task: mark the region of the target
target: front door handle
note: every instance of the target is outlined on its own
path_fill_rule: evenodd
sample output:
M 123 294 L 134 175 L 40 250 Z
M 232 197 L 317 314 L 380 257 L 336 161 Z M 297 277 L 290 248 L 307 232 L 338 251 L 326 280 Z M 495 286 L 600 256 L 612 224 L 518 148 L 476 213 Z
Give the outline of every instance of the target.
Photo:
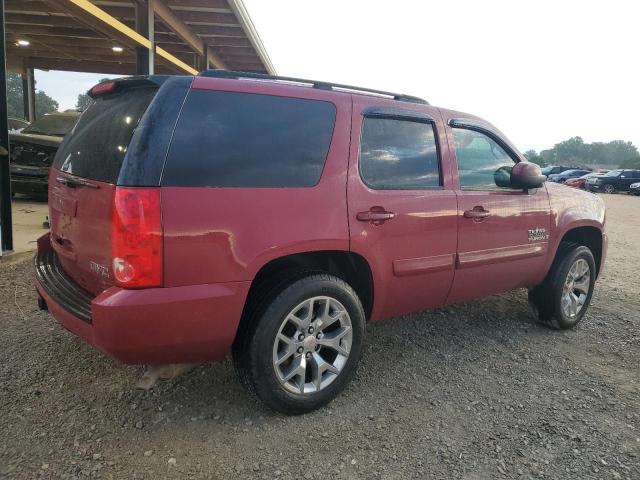
M 464 211 L 464 217 L 472 219 L 479 221 L 485 219 L 491 215 L 490 211 L 486 210 L 481 206 L 475 206 L 472 210 L 468 210 Z
M 379 208 L 373 207 L 368 211 L 366 211 L 357 213 L 356 217 L 358 221 L 369 222 L 375 225 L 380 225 L 389 220 L 395 218 L 395 213 L 386 211 L 382 208 L 378 207 Z

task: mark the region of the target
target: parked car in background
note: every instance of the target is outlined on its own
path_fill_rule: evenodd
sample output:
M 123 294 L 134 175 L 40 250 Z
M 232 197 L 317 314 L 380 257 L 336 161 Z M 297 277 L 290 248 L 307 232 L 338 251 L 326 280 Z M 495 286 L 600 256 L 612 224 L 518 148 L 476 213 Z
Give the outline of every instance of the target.
M 424 100 L 404 95 L 252 73 L 209 70 L 197 76 L 157 76 L 125 78 L 99 84 L 90 91 L 94 101 L 61 146 L 50 173 L 51 232 L 39 238 L 35 266 L 40 309 L 48 309 L 65 328 L 123 362 L 155 365 L 223 360 L 230 352 L 240 381 L 271 408 L 292 415 L 324 406 L 343 390 L 353 376 L 362 350 L 366 323 L 525 287 L 536 319 L 555 329 L 573 328 L 585 315 L 606 254 L 605 203 L 598 196 L 546 182 L 539 166 L 528 161 L 499 130 L 479 117 L 428 105 Z
M 640 195 L 640 181 L 639 183 L 635 183 L 630 185 L 630 189 L 629 192 L 634 195 Z
M 640 170 L 628 169 L 617 169 L 609 172 L 603 176 L 590 179 L 586 181 L 586 189 L 593 191 L 597 191 L 606 193 L 625 192 L 630 191 L 630 187 L 632 184 L 640 182 Z
M 587 169 L 571 169 L 561 173 L 548 176 L 548 180 L 557 183 L 564 183 L 567 179 L 578 178 L 582 176 L 593 172 Z
M 559 166 L 553 165 L 555 166 L 547 166 L 543 168 L 542 169 L 542 173 L 548 177 L 551 175 L 558 174 L 568 170 L 573 169 L 580 168 L 576 166 Z
M 8 118 L 8 128 L 10 133 L 18 133 L 21 131 L 25 128 L 29 126 L 29 122 L 25 120 L 21 119 L 13 118 L 9 117 L 11 118 Z
M 71 130 L 79 117 L 80 113 L 72 111 L 49 113 L 44 115 L 19 133 L 10 133 L 10 167 L 12 192 L 40 196 L 46 196 L 48 185 L 48 173 L 56 152 L 65 134 Z
M 586 189 L 585 185 L 587 180 L 590 178 L 594 178 L 599 177 L 604 175 L 606 173 L 590 173 L 577 178 L 571 178 L 565 181 L 564 184 L 575 188 Z

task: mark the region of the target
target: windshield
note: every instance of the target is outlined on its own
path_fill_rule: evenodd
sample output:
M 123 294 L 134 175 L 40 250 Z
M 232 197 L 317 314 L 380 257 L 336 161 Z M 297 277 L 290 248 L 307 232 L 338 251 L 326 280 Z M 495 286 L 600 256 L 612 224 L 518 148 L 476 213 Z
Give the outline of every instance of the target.
M 78 118 L 76 115 L 67 115 L 45 114 L 45 115 L 23 130 L 22 133 L 40 134 L 44 135 L 63 136 L 73 128 Z
M 545 175 L 549 175 L 555 167 L 550 166 L 542 169 L 542 173 Z
M 116 94 L 102 96 L 96 99 L 82 115 L 82 119 L 70 134 L 66 136 L 54 159 L 54 168 L 77 176 L 115 184 L 134 130 L 156 93 L 158 88 L 127 88 Z
M 622 172 L 622 170 L 613 170 L 604 175 L 607 177 L 614 177 L 619 176 Z

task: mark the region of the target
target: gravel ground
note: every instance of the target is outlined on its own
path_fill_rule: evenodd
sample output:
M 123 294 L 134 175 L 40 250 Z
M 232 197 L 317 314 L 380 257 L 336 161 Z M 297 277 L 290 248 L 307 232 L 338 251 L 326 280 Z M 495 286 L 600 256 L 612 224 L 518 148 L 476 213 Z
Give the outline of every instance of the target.
M 576 330 L 558 333 L 536 325 L 529 317 L 524 290 L 475 302 L 407 316 L 369 327 L 359 373 L 349 389 L 328 407 L 310 415 L 288 418 L 274 414 L 250 399 L 236 382 L 230 362 L 201 366 L 146 393 L 133 388 L 143 368 L 118 365 L 59 327 L 48 314 L 37 311 L 28 258 L 13 257 L 0 264 L 0 478 L 328 478 L 404 479 L 413 478 L 511 478 L 640 479 L 640 275 L 640 198 L 616 195 L 607 197 L 610 250 L 606 270 L 598 284 L 590 312 Z

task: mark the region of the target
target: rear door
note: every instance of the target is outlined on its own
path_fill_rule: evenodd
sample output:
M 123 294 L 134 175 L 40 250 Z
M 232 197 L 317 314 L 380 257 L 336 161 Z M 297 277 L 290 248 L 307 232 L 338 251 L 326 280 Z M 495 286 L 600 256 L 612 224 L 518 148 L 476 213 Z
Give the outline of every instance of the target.
M 115 186 L 134 131 L 157 91 L 157 86 L 146 85 L 128 88 L 121 86 L 111 93 L 98 97 L 84 113 L 72 131 L 68 133 L 55 158 L 49 181 L 49 204 L 51 228 L 51 242 L 65 272 L 81 286 L 96 295 L 112 284 L 111 269 L 111 217 Z
M 456 240 L 456 197 L 449 184 L 450 178 L 442 162 L 442 151 L 447 152 L 442 137 L 442 123 L 437 109 L 420 105 L 407 104 L 400 107 L 383 103 L 372 106 L 371 100 L 354 96 L 348 187 L 349 219 L 351 250 L 364 256 L 371 266 L 375 286 L 373 315 L 374 320 L 440 305 L 444 303 L 452 282 Z
M 448 302 L 453 303 L 535 284 L 544 277 L 545 257 L 548 251 L 550 226 L 550 208 L 546 187 L 526 192 L 502 186 L 509 177 L 510 169 L 519 159 L 504 140 L 495 133 L 467 125 L 463 127 L 461 123 L 447 129 L 451 150 L 456 154 L 458 179 L 458 237 L 457 260 L 455 278 Z

